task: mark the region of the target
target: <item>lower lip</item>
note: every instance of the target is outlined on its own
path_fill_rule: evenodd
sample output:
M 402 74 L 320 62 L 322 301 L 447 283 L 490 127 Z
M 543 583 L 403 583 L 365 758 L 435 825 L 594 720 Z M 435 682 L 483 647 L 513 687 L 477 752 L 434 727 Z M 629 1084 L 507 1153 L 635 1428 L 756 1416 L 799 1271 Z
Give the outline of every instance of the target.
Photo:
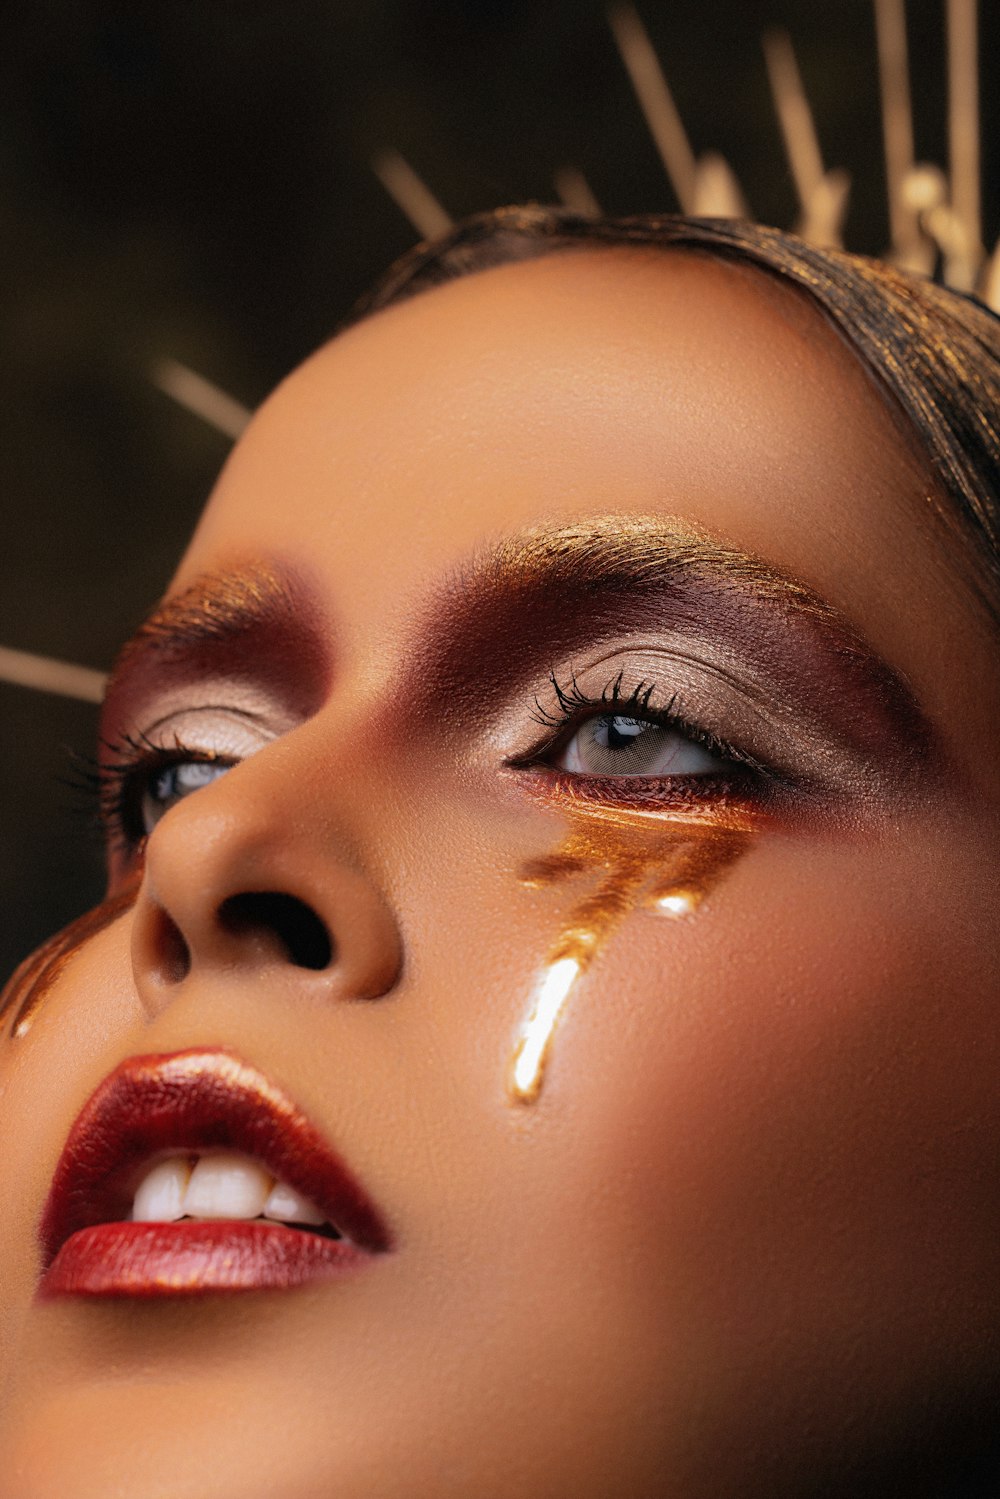
M 260 1221 L 183 1221 L 174 1223 L 109 1222 L 78 1230 L 62 1245 L 38 1286 L 39 1300 L 65 1296 L 163 1298 L 288 1288 L 360 1270 L 373 1256 L 354 1244 Z

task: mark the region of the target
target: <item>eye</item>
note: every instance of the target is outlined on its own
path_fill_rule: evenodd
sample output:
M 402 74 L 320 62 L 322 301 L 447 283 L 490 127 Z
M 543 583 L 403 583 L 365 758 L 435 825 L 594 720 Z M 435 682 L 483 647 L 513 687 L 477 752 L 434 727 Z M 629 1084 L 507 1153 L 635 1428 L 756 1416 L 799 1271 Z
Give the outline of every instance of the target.
M 226 702 L 194 704 L 155 718 L 155 705 L 148 710 L 149 726 L 103 738 L 95 772 L 87 777 L 97 794 L 99 811 L 109 853 L 124 869 L 165 814 L 185 798 L 209 786 L 226 771 L 249 759 L 292 725 L 267 704 L 232 705 Z
M 181 800 L 215 780 L 231 768 L 232 762 L 215 760 L 183 759 L 161 766 L 144 776 L 140 788 L 139 810 L 144 833 L 148 834 L 168 811 Z
M 767 774 L 743 751 L 726 742 L 683 708 L 676 690 L 665 698 L 654 682 L 640 681 L 634 686 L 626 685 L 624 668 L 597 694 L 588 694 L 571 671 L 568 682 L 560 681 L 553 671 L 549 675 L 553 701 L 546 705 L 537 697 L 535 719 L 550 731 L 545 742 L 535 747 L 520 763 L 547 765 L 577 777 L 660 783 L 711 777 L 713 786 Z
M 181 800 L 210 784 L 245 757 L 238 754 L 225 754 L 185 744 L 175 736 L 175 743 L 167 749 L 145 737 L 127 736 L 114 743 L 106 743 L 97 771 L 88 778 L 98 797 L 99 810 L 109 847 L 115 853 L 127 854 L 139 846 L 167 812 Z
M 650 719 L 623 713 L 604 713 L 585 720 L 554 754 L 551 762 L 564 771 L 588 776 L 647 777 L 697 776 L 718 773 L 727 769 L 727 762 L 674 727 Z

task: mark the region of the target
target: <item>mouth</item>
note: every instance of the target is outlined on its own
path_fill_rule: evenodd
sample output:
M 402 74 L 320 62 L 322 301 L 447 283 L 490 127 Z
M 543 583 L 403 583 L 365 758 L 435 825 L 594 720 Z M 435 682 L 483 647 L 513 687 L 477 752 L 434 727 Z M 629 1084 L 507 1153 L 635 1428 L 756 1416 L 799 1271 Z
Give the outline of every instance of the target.
M 357 1272 L 392 1245 L 376 1208 L 319 1132 L 281 1090 L 254 1068 L 226 1050 L 193 1050 L 128 1059 L 97 1088 L 75 1121 L 59 1161 L 41 1221 L 43 1273 L 37 1294 L 41 1300 L 65 1296 L 154 1298 L 290 1288 L 312 1281 Z

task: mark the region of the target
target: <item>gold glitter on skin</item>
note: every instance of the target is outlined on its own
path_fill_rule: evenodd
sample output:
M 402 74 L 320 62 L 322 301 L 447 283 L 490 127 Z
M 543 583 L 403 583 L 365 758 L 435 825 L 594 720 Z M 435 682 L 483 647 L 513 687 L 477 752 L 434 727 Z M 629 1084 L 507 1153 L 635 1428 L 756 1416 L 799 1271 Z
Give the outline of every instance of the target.
M 509 1065 L 508 1093 L 513 1102 L 534 1103 L 541 1093 L 554 1036 L 571 993 L 600 949 L 634 907 L 642 903 L 676 918 L 694 913 L 707 893 L 748 846 L 755 819 L 734 812 L 671 816 L 606 808 L 589 811 L 554 854 L 526 863 L 520 879 L 530 887 L 544 887 L 600 871 L 600 883 L 577 903 L 543 967 Z

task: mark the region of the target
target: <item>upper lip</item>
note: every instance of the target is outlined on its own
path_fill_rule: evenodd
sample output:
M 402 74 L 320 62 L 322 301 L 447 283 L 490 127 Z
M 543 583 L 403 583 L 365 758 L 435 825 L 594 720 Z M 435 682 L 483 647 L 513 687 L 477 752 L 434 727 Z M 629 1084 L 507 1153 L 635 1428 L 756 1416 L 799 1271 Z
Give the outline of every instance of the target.
M 224 1049 L 190 1049 L 169 1054 L 145 1055 L 126 1060 L 98 1086 L 74 1121 L 57 1166 L 41 1222 L 41 1239 L 46 1269 L 68 1238 L 78 1230 L 127 1218 L 142 1166 L 171 1151 L 233 1150 L 255 1158 L 274 1175 L 313 1201 L 339 1231 L 359 1247 L 374 1252 L 390 1248 L 390 1237 L 374 1205 L 320 1133 L 282 1090 L 250 1064 Z

